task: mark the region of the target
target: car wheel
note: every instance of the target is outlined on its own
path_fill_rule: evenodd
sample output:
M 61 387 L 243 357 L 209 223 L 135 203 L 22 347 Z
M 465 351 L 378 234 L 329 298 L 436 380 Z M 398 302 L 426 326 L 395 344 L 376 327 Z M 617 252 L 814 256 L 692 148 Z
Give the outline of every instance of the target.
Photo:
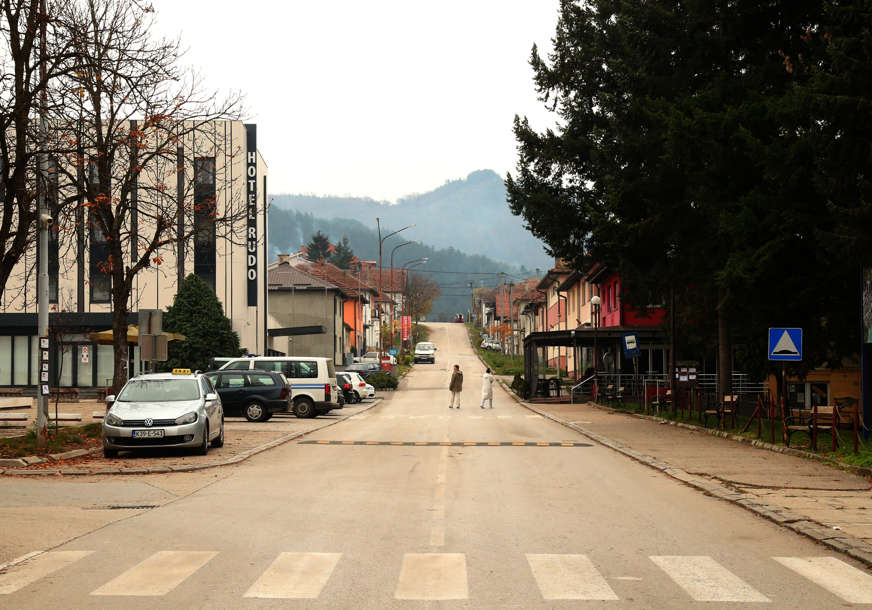
M 208 454 L 209 444 L 209 427 L 207 422 L 204 426 L 203 435 L 203 439 L 201 444 L 196 450 L 196 454 L 204 456 Z
M 253 422 L 265 422 L 268 417 L 267 411 L 262 404 L 256 401 L 252 401 L 245 406 L 243 410 L 243 414 L 248 421 Z
M 294 402 L 294 414 L 299 418 L 310 418 L 315 417 L 316 413 L 313 402 L 308 398 L 300 398 Z
M 117 458 L 118 454 L 118 450 L 104 447 L 103 452 L 104 458 L 108 458 L 110 459 Z
M 214 448 L 218 448 L 223 447 L 224 443 L 225 435 L 224 419 L 222 418 L 220 432 L 218 436 L 212 441 L 211 446 Z
M 359 403 L 360 403 L 362 399 L 360 395 L 357 391 L 354 391 L 354 402 Z

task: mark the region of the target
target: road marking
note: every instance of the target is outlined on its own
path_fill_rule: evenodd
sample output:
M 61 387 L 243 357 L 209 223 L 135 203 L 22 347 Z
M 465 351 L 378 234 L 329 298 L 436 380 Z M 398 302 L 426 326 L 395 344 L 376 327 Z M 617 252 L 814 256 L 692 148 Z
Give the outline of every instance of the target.
M 395 594 L 395 599 L 412 600 L 441 600 L 468 599 L 468 589 L 466 559 L 464 554 L 456 553 L 408 553 L 404 555 L 401 572 Z
M 834 557 L 773 557 L 776 561 L 825 589 L 849 603 L 866 604 L 872 603 L 872 576 Z
M 91 595 L 110 596 L 161 596 L 171 591 L 214 557 L 218 552 L 204 551 L 159 551 L 92 592 Z
M 341 553 L 316 553 L 282 552 L 245 594 L 244 597 L 282 599 L 315 599 L 319 597 L 342 555 Z
M 39 554 L 32 558 L 25 557 L 13 561 L 7 572 L 0 574 L 0 594 L 8 594 L 13 593 L 34 582 L 67 566 L 94 552 L 92 551 L 52 551 Z
M 511 415 L 497 415 L 497 418 L 500 419 L 508 419 L 514 417 Z
M 542 416 L 537 414 L 528 414 L 527 413 L 526 418 L 542 418 Z
M 401 446 L 405 447 L 412 446 L 424 447 L 443 446 L 488 447 L 505 446 L 528 447 L 592 447 L 592 444 L 583 442 L 557 442 L 553 441 L 547 442 L 523 442 L 517 441 L 513 442 L 503 441 L 498 442 L 490 441 L 360 441 L 338 440 L 302 440 L 297 443 L 302 445 L 325 446 Z
M 445 543 L 445 515 L 446 511 L 445 506 L 445 498 L 447 482 L 447 470 L 449 450 L 447 446 L 443 446 L 440 453 L 434 489 L 432 519 L 430 535 L 430 545 L 434 547 L 443 547 Z
M 712 602 L 771 602 L 768 598 L 753 588 L 709 556 L 651 556 L 650 559 L 662 569 L 668 576 L 688 593 L 695 601 Z
M 574 554 L 526 554 L 527 559 L 544 600 L 584 600 L 615 601 L 619 599 L 605 579 L 586 555 Z

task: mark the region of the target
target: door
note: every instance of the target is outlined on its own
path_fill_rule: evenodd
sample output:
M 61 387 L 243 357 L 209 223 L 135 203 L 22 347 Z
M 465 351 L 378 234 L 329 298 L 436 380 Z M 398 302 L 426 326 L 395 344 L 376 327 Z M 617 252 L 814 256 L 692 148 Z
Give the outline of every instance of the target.
M 223 373 L 218 375 L 216 389 L 226 410 L 237 410 L 241 409 L 245 394 L 245 374 L 241 373 Z

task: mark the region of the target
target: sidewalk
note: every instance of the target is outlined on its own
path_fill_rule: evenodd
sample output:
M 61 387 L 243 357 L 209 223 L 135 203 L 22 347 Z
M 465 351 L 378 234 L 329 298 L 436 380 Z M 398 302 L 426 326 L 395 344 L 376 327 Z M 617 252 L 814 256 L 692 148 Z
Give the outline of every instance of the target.
M 580 405 L 556 404 L 532 404 L 519 400 L 509 389 L 506 380 L 500 380 L 504 389 L 523 406 L 573 429 L 596 441 L 715 497 L 737 504 L 758 515 L 809 537 L 872 566 L 872 484 L 868 479 L 813 460 L 780 453 L 711 435 L 701 430 L 693 430 L 663 423 L 653 418 L 642 418 L 589 403 Z

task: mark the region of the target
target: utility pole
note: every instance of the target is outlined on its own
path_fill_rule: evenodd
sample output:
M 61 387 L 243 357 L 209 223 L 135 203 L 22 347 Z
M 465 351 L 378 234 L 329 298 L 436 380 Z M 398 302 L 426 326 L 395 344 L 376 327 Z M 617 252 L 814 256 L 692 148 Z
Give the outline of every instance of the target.
M 512 344 L 512 359 L 514 360 L 516 354 L 515 339 L 514 329 L 513 310 L 513 302 L 512 304 L 513 290 L 514 282 L 509 282 L 509 313 L 510 333 Z
M 45 84 L 46 76 L 46 11 L 45 0 L 40 1 L 40 74 L 43 87 L 40 97 L 39 152 L 38 206 L 39 212 L 39 268 L 37 280 L 37 291 L 38 333 L 41 343 L 48 340 L 49 294 L 48 261 L 49 231 L 53 221 L 47 206 L 46 190 L 48 186 L 46 150 L 47 140 L 47 97 Z M 43 391 L 45 386 L 49 385 L 51 381 L 43 382 L 40 373 L 37 407 L 37 447 L 47 446 L 47 418 L 49 402 L 49 395 Z M 40 367 L 44 366 L 40 359 Z
M 475 309 L 474 296 L 473 287 L 474 285 L 472 281 L 469 282 L 470 296 L 470 318 L 472 318 L 474 314 Z

